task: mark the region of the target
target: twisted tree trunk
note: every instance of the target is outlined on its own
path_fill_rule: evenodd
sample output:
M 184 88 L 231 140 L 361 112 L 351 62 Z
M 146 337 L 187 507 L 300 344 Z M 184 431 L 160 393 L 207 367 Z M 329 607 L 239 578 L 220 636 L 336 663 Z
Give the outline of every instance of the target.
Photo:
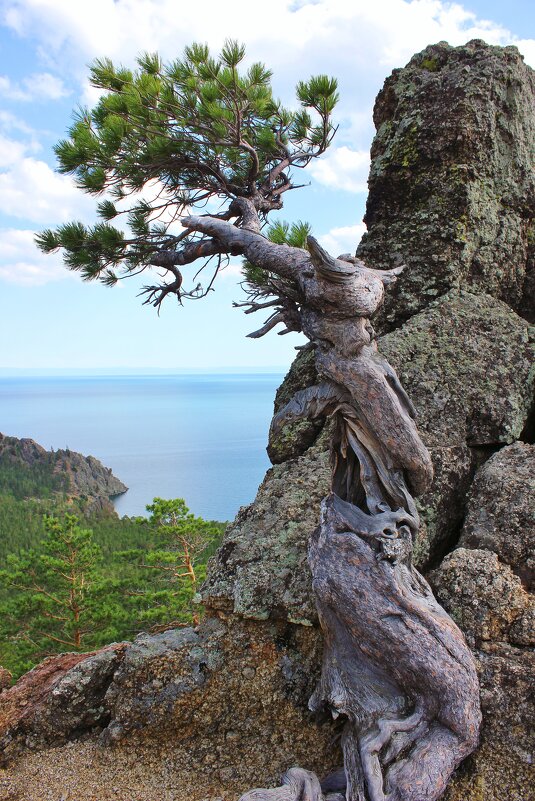
M 342 741 L 344 768 L 322 782 L 309 772 L 294 768 L 285 775 L 282 788 L 247 792 L 240 801 L 434 801 L 439 798 L 456 766 L 477 746 L 480 717 L 478 685 L 473 659 L 459 629 L 435 600 L 427 583 L 412 565 L 412 548 L 420 524 L 413 496 L 424 491 L 432 480 L 432 463 L 415 425 L 412 405 L 391 366 L 378 354 L 369 318 L 383 302 L 384 285 L 394 281 L 399 270 L 375 272 L 356 259 L 333 259 L 310 237 L 309 252 L 268 242 L 261 235 L 210 217 L 191 217 L 184 224 L 245 255 L 249 261 L 291 282 L 291 304 L 279 307 L 279 317 L 295 328 L 296 318 L 315 348 L 320 385 L 297 393 L 273 420 L 275 428 L 293 417 L 335 416 L 336 424 L 332 444 L 332 493 L 323 501 L 320 524 L 310 541 L 309 560 L 325 645 L 321 680 L 309 703 L 312 710 L 325 709 L 345 719 Z

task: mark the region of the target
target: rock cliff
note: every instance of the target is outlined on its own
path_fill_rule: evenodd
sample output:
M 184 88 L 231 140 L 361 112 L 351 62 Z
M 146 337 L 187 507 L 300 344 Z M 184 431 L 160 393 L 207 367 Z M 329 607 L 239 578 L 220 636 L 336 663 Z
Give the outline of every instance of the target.
M 528 492 L 534 476 L 533 415 L 533 279 L 534 75 L 515 48 L 497 48 L 476 40 L 456 49 L 442 43 L 427 48 L 387 79 L 376 103 L 366 234 L 358 253 L 374 267 L 385 267 L 402 258 L 408 266 L 378 321 L 380 348 L 396 369 L 417 410 L 419 428 L 432 456 L 437 478 L 420 505 L 425 524 L 418 547 L 419 566 L 428 570 L 439 599 L 463 629 L 476 657 L 481 681 L 484 722 L 481 748 L 461 769 L 444 796 L 447 801 L 529 801 L 534 798 L 531 781 L 529 678 L 533 625 L 533 493 Z M 149 635 L 57 670 L 52 684 L 50 662 L 33 670 L 34 695 L 24 705 L 16 687 L 1 694 L 9 714 L 0 719 L 6 766 L 0 778 L 0 799 L 34 801 L 127 799 L 131 801 L 230 801 L 250 787 L 274 785 L 284 770 L 297 763 L 320 774 L 339 763 L 336 723 L 313 719 L 306 707 L 320 668 L 321 638 L 312 601 L 305 548 L 328 483 L 328 422 L 320 420 L 284 431 L 268 446 L 273 462 L 253 504 L 241 510 L 211 564 L 203 594 L 208 616 L 199 628 Z M 277 396 L 277 405 L 314 380 L 312 360 L 305 350 L 298 357 Z
M 25 469 L 33 470 L 37 467 L 53 478 L 57 476 L 59 488 L 74 496 L 85 496 L 95 499 L 107 499 L 126 492 L 128 488 L 117 478 L 112 473 L 111 469 L 104 466 L 99 460 L 92 456 L 85 456 L 73 451 L 60 449 L 55 451 L 48 451 L 31 439 L 6 436 L 0 433 L 0 461 L 4 464 Z

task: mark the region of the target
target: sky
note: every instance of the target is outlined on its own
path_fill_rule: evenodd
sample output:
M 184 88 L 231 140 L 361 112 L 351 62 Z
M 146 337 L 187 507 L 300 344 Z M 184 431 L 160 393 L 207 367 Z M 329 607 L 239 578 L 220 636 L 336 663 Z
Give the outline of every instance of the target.
M 96 283 L 86 283 L 63 267 L 60 254 L 44 256 L 34 248 L 34 232 L 74 219 L 94 222 L 96 201 L 78 190 L 70 177 L 55 173 L 54 144 L 64 136 L 76 108 L 93 104 L 98 96 L 88 82 L 88 63 L 104 55 L 131 67 L 141 51 L 158 51 L 165 60 L 174 60 L 191 41 L 206 42 L 217 53 L 227 37 L 245 43 L 249 61 L 263 61 L 274 71 L 274 93 L 288 105 L 295 105 L 295 83 L 321 72 L 337 77 L 341 98 L 335 116 L 340 128 L 331 149 L 304 172 L 306 187 L 287 194 L 282 219 L 310 221 L 315 236 L 333 255 L 354 250 L 362 234 L 370 146 L 374 132 L 372 116 L 374 98 L 392 69 L 406 65 L 413 54 L 442 39 L 457 46 L 477 37 L 498 45 L 516 44 L 529 64 L 535 68 L 535 4 L 528 0 L 467 0 L 463 3 L 417 0 L 273 0 L 265 5 L 247 0 L 201 0 L 195 4 L 168 0 L 93 0 L 88 4 L 67 0 L 0 0 L 0 374 L 39 369 L 91 371 L 99 367 L 112 371 L 245 369 L 260 370 L 287 368 L 303 338 L 299 335 L 278 336 L 273 332 L 259 341 L 245 336 L 264 322 L 231 306 L 233 300 L 242 300 L 237 264 L 219 276 L 215 291 L 206 298 L 180 306 L 168 299 L 159 315 L 136 296 L 145 280 L 130 279 L 111 289 Z

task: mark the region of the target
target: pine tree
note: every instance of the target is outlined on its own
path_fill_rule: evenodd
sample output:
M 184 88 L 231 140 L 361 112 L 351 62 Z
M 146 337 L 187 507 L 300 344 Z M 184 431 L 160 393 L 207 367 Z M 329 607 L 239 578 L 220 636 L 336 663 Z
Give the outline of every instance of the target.
M 271 211 L 282 209 L 284 194 L 297 187 L 292 178 L 292 170 L 304 167 L 327 150 L 336 131 L 331 117 L 338 98 L 336 80 L 323 74 L 297 84 L 298 110 L 287 109 L 273 96 L 270 71 L 262 63 L 253 63 L 244 71 L 245 47 L 228 40 L 218 57 L 213 57 L 206 45 L 193 44 L 185 49 L 183 57 L 165 66 L 156 54 L 143 54 L 137 61 L 138 69 L 134 71 L 100 58 L 91 67 L 91 84 L 104 92 L 95 109 L 79 111 L 66 139 L 56 146 L 60 172 L 74 175 L 82 191 L 102 198 L 98 205 L 99 222 L 90 227 L 75 221 L 37 235 L 38 246 L 46 253 L 62 248 L 66 265 L 87 280 L 97 279 L 110 286 L 121 279 L 155 266 L 164 273 L 164 281 L 144 288 L 145 302 L 158 307 L 169 294 L 179 299 L 203 297 L 210 291 L 218 272 L 231 256 L 243 255 L 249 260 L 238 230 L 259 232 Z M 250 271 L 246 278 L 255 303 L 259 302 L 258 287 L 271 298 L 260 307 L 276 307 L 277 320 L 296 330 L 295 291 L 264 268 L 259 274 Z M 183 231 L 184 216 L 205 207 L 208 200 L 216 200 L 220 208 L 210 219 L 233 221 L 231 238 L 211 234 L 194 223 L 193 215 Z M 184 288 L 181 267 L 198 261 L 209 269 L 207 281 Z M 309 229 L 302 229 L 296 246 L 302 248 Z M 113 223 L 122 217 L 130 230 L 126 232 Z M 273 230 L 276 242 L 281 242 L 281 226 Z
M 102 556 L 99 546 L 94 542 L 92 530 L 80 527 L 77 516 L 66 514 L 63 519 L 48 517 L 44 520 L 45 536 L 39 547 L 22 554 L 7 556 L 7 567 L 1 574 L 2 583 L 15 591 L 4 605 L 3 626 L 17 620 L 20 629 L 14 638 L 27 644 L 28 650 L 35 654 L 53 653 L 59 649 L 81 650 L 96 631 L 95 612 L 95 596 L 100 580 L 99 568 Z
M 222 524 L 197 517 L 190 512 L 183 499 L 166 500 L 154 497 L 153 503 L 146 507 L 150 515 L 148 521 L 140 519 L 140 523 L 150 535 L 147 551 L 142 554 L 142 567 L 153 574 L 150 587 L 127 593 L 137 601 L 138 610 L 149 610 L 155 624 L 169 624 L 173 622 L 199 622 L 199 613 L 191 609 L 200 581 L 205 578 L 207 550 L 219 541 L 222 531 Z

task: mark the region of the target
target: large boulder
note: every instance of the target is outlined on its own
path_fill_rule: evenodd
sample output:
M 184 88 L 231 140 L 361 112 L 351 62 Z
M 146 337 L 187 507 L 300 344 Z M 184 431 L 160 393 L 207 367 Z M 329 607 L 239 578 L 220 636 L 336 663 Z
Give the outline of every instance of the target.
M 124 645 L 113 645 L 91 654 L 69 653 L 50 657 L 26 674 L 12 687 L 3 690 L 0 706 L 0 762 L 5 762 L 25 748 L 60 744 L 102 725 L 106 719 L 107 708 L 103 701 L 107 689 L 124 649 Z
M 394 71 L 377 97 L 373 115 L 377 131 L 372 147 L 368 202 L 365 219 L 368 229 L 358 249 L 358 255 L 375 267 L 389 267 L 400 259 L 408 265 L 396 288 L 387 294 L 381 324 L 390 330 L 451 288 L 462 286 L 500 298 L 517 310 L 524 310 L 530 229 L 535 213 L 535 157 L 534 74 L 515 47 L 494 47 L 476 39 L 461 47 L 451 47 L 443 41 L 415 55 L 404 69 Z
M 509 567 L 501 563 L 495 553 L 486 550 L 457 548 L 445 558 L 438 569 L 430 575 L 437 597 L 464 633 L 469 644 L 474 648 L 479 648 L 487 642 L 510 642 L 515 639 L 513 626 L 517 621 L 521 620 L 530 607 L 530 597 L 523 587 L 520 580 Z
M 527 589 L 533 591 L 535 587 L 535 551 L 533 542 L 535 529 L 535 446 L 519 442 L 502 449 L 485 463 L 475 476 L 468 501 L 467 513 L 459 544 L 468 548 L 482 548 L 492 551 L 520 577 Z
M 447 794 L 448 801 L 497 800 L 525 801 L 530 795 L 532 764 L 535 757 L 535 734 L 533 728 L 533 699 L 535 695 L 535 596 L 531 593 L 535 552 L 532 534 L 535 517 L 535 499 L 533 491 L 535 459 L 535 447 L 519 442 L 502 449 L 484 464 L 477 473 L 470 492 L 467 514 L 458 548 L 448 555 L 430 577 L 437 597 L 464 632 L 475 654 L 480 678 L 483 718 L 482 745 Z
M 484 294 L 477 295 L 461 290 L 451 290 L 395 331 L 380 338 L 380 350 L 394 367 L 416 408 L 419 431 L 432 456 L 435 474 L 432 487 L 417 501 L 427 530 L 422 536 L 416 556 L 419 566 L 436 562 L 458 535 L 464 515 L 466 495 L 476 467 L 495 448 L 519 438 L 529 416 L 535 377 L 533 332 L 529 325 L 504 303 Z
M 55 661 L 53 680 L 47 672 L 47 692 L 25 717 L 24 725 L 0 726 L 7 757 L 24 752 L 24 756 L 0 773 L 0 798 L 30 801 L 57 801 L 61 798 L 106 801 L 199 801 L 210 798 L 230 801 L 261 779 L 277 785 L 283 766 L 299 763 L 325 773 L 340 764 L 341 756 L 333 742 L 337 733 L 330 722 L 321 727 L 307 710 L 307 701 L 318 678 L 321 659 L 321 640 L 316 629 L 295 625 L 247 621 L 234 617 L 227 622 L 209 619 L 195 630 L 189 628 L 142 636 L 118 650 L 114 663 L 109 651 L 78 658 L 75 667 Z M 15 687 L 8 691 L 16 708 L 21 700 Z M 97 708 L 99 719 L 88 717 L 88 710 Z
M 397 371 L 416 408 L 418 427 L 433 459 L 435 477 L 430 490 L 418 501 L 423 524 L 414 555 L 420 568 L 436 561 L 458 536 L 464 515 L 466 496 L 476 468 L 492 449 L 514 441 L 520 434 L 529 415 L 535 374 L 533 367 L 533 341 L 528 323 L 502 302 L 488 296 L 453 289 L 395 331 L 380 338 L 378 347 Z M 252 505 L 242 510 L 227 530 L 222 547 L 212 560 L 203 593 L 204 603 L 214 609 L 262 619 L 274 614 L 295 622 L 309 623 L 317 621 L 306 554 L 307 539 L 317 525 L 320 503 L 329 486 L 328 429 L 316 423 L 321 432 L 312 446 L 298 442 L 289 432 L 276 441 L 278 448 L 292 440 L 291 458 L 269 470 Z M 317 380 L 310 354 L 299 356 L 278 393 L 278 407 L 289 400 L 295 392 Z

